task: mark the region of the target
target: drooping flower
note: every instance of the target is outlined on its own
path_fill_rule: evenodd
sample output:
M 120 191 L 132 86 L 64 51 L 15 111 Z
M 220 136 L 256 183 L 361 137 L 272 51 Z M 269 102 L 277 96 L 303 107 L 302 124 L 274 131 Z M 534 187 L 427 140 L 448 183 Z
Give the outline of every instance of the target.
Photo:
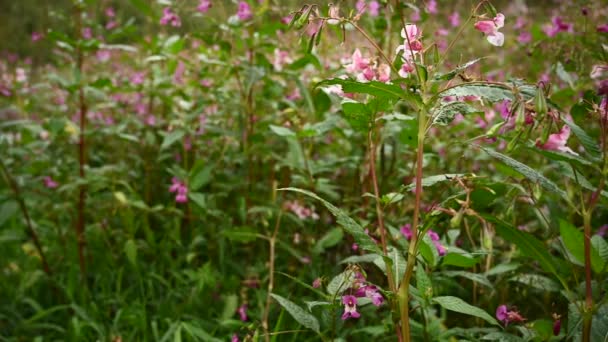
M 543 26 L 543 30 L 548 37 L 554 37 L 557 33 L 564 32 L 572 33 L 574 32 L 572 23 L 568 23 L 564 22 L 562 18 L 558 16 L 552 17 L 551 24 L 546 24 Z
M 205 13 L 209 11 L 209 10 L 212 6 L 212 4 L 210 0 L 200 0 L 200 2 L 198 6 L 197 7 L 197 11 L 199 11 L 201 13 Z
M 526 320 L 518 311 L 514 310 L 509 310 L 505 304 L 498 306 L 496 312 L 496 318 L 504 324 L 507 325 L 510 323 L 520 323 L 525 321 Z
M 359 318 L 361 314 L 357 312 L 357 298 L 354 296 L 350 295 L 346 295 L 342 297 L 342 301 L 344 305 L 344 312 L 342 316 L 341 315 L 342 320 L 345 320 L 352 317 L 353 318 Z
M 240 1 L 238 5 L 237 15 L 238 17 L 241 21 L 245 21 L 250 19 L 254 16 L 253 15 L 250 5 L 245 1 Z
M 163 25 L 167 25 L 169 24 L 174 27 L 180 27 L 181 25 L 181 20 L 177 14 L 173 13 L 171 9 L 172 8 L 167 7 L 163 9 L 163 15 L 160 20 L 160 24 Z
M 169 192 L 174 193 L 176 193 L 175 201 L 178 203 L 186 203 L 187 201 L 188 188 L 187 187 L 184 183 L 174 176 L 172 179 L 172 184 L 169 189 Z
M 560 334 L 561 328 L 561 318 L 560 320 L 559 318 L 555 320 L 553 326 L 553 332 L 554 336 L 558 336 Z
M 237 310 L 238 315 L 239 315 L 241 321 L 247 321 L 248 319 L 247 312 L 247 304 L 242 304 Z
M 357 291 L 355 295 L 358 297 L 366 297 L 371 299 L 372 300 L 372 304 L 376 306 L 381 306 L 384 302 L 384 298 L 375 285 L 365 285 L 367 286 L 360 287 Z
M 498 13 L 492 20 L 483 20 L 479 21 L 474 24 L 475 29 L 484 33 L 487 37 L 488 42 L 493 45 L 498 46 L 502 46 L 504 43 L 504 34 L 497 30 L 504 26 L 504 22 L 505 18 L 502 13 Z
M 568 125 L 564 125 L 558 133 L 551 134 L 545 143 L 541 145 L 539 141 L 537 141 L 537 146 L 542 149 L 551 150 L 558 151 L 577 155 L 579 155 L 567 146 L 567 142 L 570 135 L 570 128 Z
M 320 288 L 321 286 L 322 281 L 321 278 L 317 278 L 313 281 L 312 286 L 314 288 Z

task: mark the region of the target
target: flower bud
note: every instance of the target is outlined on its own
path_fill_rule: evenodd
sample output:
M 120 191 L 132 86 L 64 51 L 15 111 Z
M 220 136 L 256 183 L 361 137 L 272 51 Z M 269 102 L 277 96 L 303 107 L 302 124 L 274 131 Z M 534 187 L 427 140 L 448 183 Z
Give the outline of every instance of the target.
M 534 98 L 534 105 L 535 111 L 538 115 L 538 119 L 541 120 L 548 111 L 546 99 L 544 93 L 543 88 L 539 86 L 537 90 L 536 94 Z

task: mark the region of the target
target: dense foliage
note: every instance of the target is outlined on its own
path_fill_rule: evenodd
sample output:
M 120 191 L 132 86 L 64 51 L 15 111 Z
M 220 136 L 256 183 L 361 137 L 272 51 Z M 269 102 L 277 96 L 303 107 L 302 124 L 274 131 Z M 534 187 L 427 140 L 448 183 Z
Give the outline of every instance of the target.
M 45 16 L 42 23 L 13 17 L 0 33 L 29 37 L 2 52 L 0 74 L 0 341 L 137 341 L 141 340 L 234 341 L 604 341 L 608 339 L 608 189 L 608 8 L 599 0 L 579 6 L 563 0 L 544 7 L 534 2 L 405 1 L 355 0 L 337 4 L 270 1 L 73 0 L 27 9 Z

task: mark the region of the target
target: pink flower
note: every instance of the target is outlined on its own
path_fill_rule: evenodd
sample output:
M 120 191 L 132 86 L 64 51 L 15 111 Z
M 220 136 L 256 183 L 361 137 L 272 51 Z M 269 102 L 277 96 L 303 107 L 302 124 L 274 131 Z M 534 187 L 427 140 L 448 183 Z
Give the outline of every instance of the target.
M 37 32 L 32 32 L 31 36 L 31 40 L 34 42 L 36 42 L 42 39 L 45 36 L 41 33 Z
M 276 71 L 282 71 L 284 65 L 289 64 L 293 62 L 292 58 L 289 56 L 289 52 L 277 48 L 274 50 L 274 54 L 273 65 Z
M 106 30 L 111 30 L 117 27 L 118 25 L 118 23 L 116 21 L 112 20 L 113 21 L 109 21 L 105 26 Z
M 167 7 L 163 9 L 163 15 L 160 20 L 160 24 L 163 25 L 167 25 L 169 24 L 174 27 L 180 27 L 181 25 L 181 19 L 176 14 L 172 12 L 171 8 Z
M 541 146 L 539 141 L 537 141 L 537 146 L 542 149 L 558 151 L 578 155 L 578 154 L 568 147 L 566 145 L 568 139 L 570 135 L 570 128 L 568 125 L 564 125 L 561 130 L 557 133 L 551 134 L 545 143 Z
M 356 49 L 353 54 L 351 58 L 351 63 L 344 66 L 347 72 L 350 73 L 357 73 L 362 71 L 366 69 L 369 65 L 370 64 L 369 59 L 365 58 L 363 58 L 360 50 Z
M 182 84 L 183 82 L 183 77 L 185 70 L 185 64 L 180 60 L 174 72 L 173 79 L 174 83 L 178 84 Z
M 421 20 L 420 12 L 419 10 L 414 10 L 410 16 L 410 20 L 413 22 L 417 22 Z
M 487 37 L 488 42 L 493 45 L 498 46 L 502 46 L 504 43 L 504 34 L 497 30 L 504 26 L 504 22 L 505 18 L 502 13 L 498 13 L 492 20 L 485 20 L 479 21 L 474 25 L 475 29 L 484 33 Z
M 603 237 L 605 237 L 607 232 L 608 232 L 608 224 L 604 224 L 604 225 L 600 227 L 596 233 L 596 235 Z
M 605 24 L 597 26 L 596 30 L 598 31 L 596 32 L 603 33 L 608 33 L 608 24 Z
M 82 37 L 87 40 L 92 38 L 92 29 L 90 27 L 86 27 L 82 29 Z
M 352 317 L 353 318 L 358 318 L 361 316 L 360 315 L 357 311 L 357 298 L 351 295 L 347 295 L 342 297 L 342 301 L 345 307 L 344 308 L 344 312 L 342 316 L 341 315 L 342 320 L 345 320 Z
M 508 317 L 507 314 L 508 310 L 506 305 L 501 305 L 497 307 L 496 312 L 496 317 L 499 321 L 504 322 L 506 322 Z
M 240 342 L 240 340 L 237 334 L 233 334 L 231 338 L 231 342 Z
M 197 11 L 199 11 L 201 13 L 205 13 L 209 11 L 209 10 L 212 6 L 212 4 L 210 0 L 200 0 L 200 2 L 198 6 L 197 7 Z
M 553 332 L 554 336 L 558 336 L 560 334 L 561 326 L 561 321 L 562 320 L 558 319 L 554 321 L 553 328 Z
M 370 2 L 368 7 L 370 16 L 375 17 L 379 16 L 380 4 L 378 1 L 374 0 L 370 1 Z
M 144 83 L 146 74 L 144 73 L 146 72 L 136 72 L 130 76 L 130 82 L 134 85 L 140 85 Z
M 522 44 L 526 44 L 531 42 L 532 38 L 531 32 L 523 31 L 519 34 L 518 38 L 518 42 Z
M 241 321 L 247 321 L 248 319 L 247 313 L 246 312 L 247 308 L 247 304 L 242 304 L 237 310 L 237 312 L 239 316 Z
M 313 281 L 312 286 L 314 288 L 320 288 L 321 286 L 321 278 L 317 278 Z
M 250 5 L 246 2 L 244 1 L 240 1 L 238 5 L 238 9 L 237 14 L 238 18 L 242 21 L 250 20 L 253 16 Z
M 438 12 L 437 9 L 437 4 L 436 0 L 429 0 L 426 5 L 426 11 L 431 14 L 435 14 Z
M 459 12 L 455 11 L 448 17 L 448 19 L 453 28 L 454 27 L 458 27 L 460 24 L 460 19 Z
M 115 12 L 113 8 L 112 7 L 108 7 L 107 9 L 106 7 L 105 13 L 107 17 L 114 18 L 115 16 Z
M 43 179 L 44 186 L 50 189 L 53 189 L 58 187 L 58 183 L 53 180 L 51 176 L 45 176 Z
M 557 16 L 553 16 L 551 22 L 551 24 L 547 24 L 543 26 L 543 31 L 550 37 L 554 37 L 557 33 L 561 32 L 565 32 L 572 33 L 574 32 L 572 23 L 567 23 L 563 21 L 561 17 Z

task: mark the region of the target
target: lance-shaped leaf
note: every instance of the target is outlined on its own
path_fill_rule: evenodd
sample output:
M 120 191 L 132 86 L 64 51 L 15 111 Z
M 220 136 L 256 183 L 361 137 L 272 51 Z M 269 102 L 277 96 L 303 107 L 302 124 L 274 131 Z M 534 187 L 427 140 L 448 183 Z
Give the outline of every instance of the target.
M 318 333 L 320 332 L 320 328 L 318 320 L 312 315 L 302 308 L 296 304 L 287 299 L 276 294 L 270 294 L 295 320 L 303 326 L 308 328 Z
M 434 297 L 433 301 L 441 306 L 447 310 L 448 310 L 477 317 L 483 319 L 489 323 L 495 325 L 500 325 L 496 320 L 485 311 L 480 308 L 471 305 L 467 303 L 461 299 L 457 297 L 450 296 Z
M 394 100 L 406 97 L 405 91 L 396 85 L 383 83 L 378 81 L 364 82 L 358 82 L 353 80 L 334 78 L 317 83 L 315 87 L 322 87 L 328 85 L 341 85 L 342 89 L 345 93 L 360 93 L 372 95 L 378 97 L 382 97 Z
M 561 238 L 566 248 L 576 260 L 583 264 L 585 260 L 584 251 L 584 234 L 577 229 L 570 223 L 564 220 L 560 219 L 559 222 Z M 605 264 L 597 249 L 592 244 L 590 252 L 591 265 L 594 272 L 599 274 L 603 271 Z
M 461 72 L 480 61 L 483 58 L 479 58 L 470 61 L 454 69 L 447 73 L 443 74 L 439 74 L 439 73 L 434 76 L 434 80 L 436 81 L 443 80 L 450 80 L 452 79 Z
M 360 131 L 366 132 L 369 130 L 373 115 L 372 111 L 368 108 L 366 104 L 355 101 L 349 99 L 345 99 L 341 104 L 343 113 L 345 118 L 349 123 L 355 130 Z
M 309 191 L 297 188 L 282 188 L 281 191 L 291 191 L 298 192 L 320 201 L 337 219 L 337 223 L 345 229 L 348 233 L 352 235 L 355 241 L 362 249 L 375 253 L 382 254 L 381 250 L 377 245 L 358 223 L 338 208 L 315 194 Z
M 539 184 L 544 188 L 549 191 L 559 195 L 566 200 L 568 200 L 566 192 L 558 187 L 557 185 L 548 179 L 543 175 L 537 171 L 526 165 L 518 161 L 496 151 L 492 149 L 487 148 L 477 145 L 475 145 L 487 153 L 494 158 L 499 160 L 508 166 L 512 169 L 526 178 L 531 181 Z
M 480 110 L 464 102 L 442 102 L 441 105 L 432 110 L 432 122 L 433 124 L 445 126 L 452 122 L 457 114 L 465 115 L 469 115 L 475 113 L 483 113 Z

